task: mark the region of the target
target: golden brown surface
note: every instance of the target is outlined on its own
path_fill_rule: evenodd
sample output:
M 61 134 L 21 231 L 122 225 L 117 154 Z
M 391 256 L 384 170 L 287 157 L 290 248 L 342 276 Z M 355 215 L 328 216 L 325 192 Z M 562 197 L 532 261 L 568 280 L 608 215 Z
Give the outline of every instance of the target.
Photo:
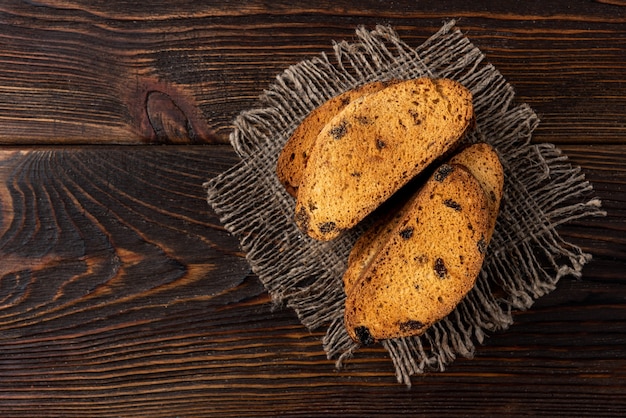
M 347 295 L 345 310 L 345 327 L 353 339 L 367 345 L 380 340 L 421 334 L 433 324 L 451 312 L 473 286 L 482 265 L 487 244 L 485 237 L 489 230 L 492 215 L 488 199 L 479 181 L 465 167 L 443 164 L 408 203 L 399 221 L 395 222 L 389 236 Z
M 312 148 L 322 128 L 340 111 L 351 102 L 363 95 L 378 91 L 385 87 L 388 83 L 378 82 L 372 82 L 345 92 L 328 100 L 312 111 L 295 130 L 283 148 L 278 158 L 276 171 L 279 179 L 289 193 L 295 197 Z
M 377 92 L 363 96 L 353 101 L 331 119 L 323 128 L 313 146 L 298 189 L 295 220 L 299 227 L 310 236 L 319 240 L 329 240 L 337 237 L 342 231 L 352 228 L 378 207 L 409 181 L 448 151 L 454 148 L 470 125 L 474 117 L 471 93 L 459 83 L 448 79 L 421 78 L 396 83 Z
M 480 183 L 487 197 L 491 215 L 489 222 L 489 227 L 485 237 L 486 242 L 490 242 L 495 226 L 499 210 L 503 195 L 504 179 L 503 167 L 495 150 L 489 145 L 485 143 L 479 143 L 468 147 L 452 156 L 448 163 L 453 164 L 459 164 L 467 168 L 470 172 Z
M 503 192 L 504 175 L 502 166 L 494 149 L 485 142 L 464 147 L 436 170 L 434 175 L 420 187 L 404 206 L 380 219 L 357 240 L 348 259 L 348 266 L 343 278 L 346 299 L 345 323 L 349 334 L 357 342 L 368 345 L 378 340 L 421 335 L 433 324 L 449 314 L 473 286 L 493 233 Z
M 344 292 L 349 294 L 363 272 L 372 261 L 391 233 L 402 219 L 409 208 L 408 204 L 402 205 L 402 200 L 408 200 L 405 192 L 398 199 L 380 210 L 377 218 L 373 225 L 366 230 L 355 243 L 349 255 L 347 269 L 343 276 Z M 496 152 L 491 146 L 485 143 L 477 143 L 459 150 L 447 162 L 462 165 L 467 169 L 477 178 L 488 197 L 488 201 L 490 209 L 489 230 L 485 237 L 485 241 L 489 242 L 496 223 L 503 192 L 504 176 L 503 170 Z M 422 182 L 416 182 L 415 186 L 419 187 Z
M 206 416 L 443 416 L 619 416 L 626 408 L 626 138 L 626 7 L 622 1 L 468 2 L 464 1 L 260 2 L 174 1 L 128 2 L 79 0 L 23 2 L 8 0 L 0 5 L 0 157 L 0 413 L 3 417 Z M 289 309 L 276 310 L 256 278 L 248 273 L 244 259 L 206 205 L 202 182 L 238 161 L 227 145 L 196 145 L 192 142 L 226 141 L 235 115 L 254 106 L 260 94 L 285 68 L 322 51 L 332 55 L 332 40 L 353 39 L 356 25 L 392 24 L 409 45 L 418 46 L 448 18 L 458 18 L 458 25 L 516 88 L 516 101 L 529 103 L 542 118 L 533 141 L 556 143 L 592 182 L 609 215 L 605 218 L 578 220 L 559 228 L 563 237 L 595 255 L 580 281 L 568 277 L 529 311 L 518 313 L 510 330 L 490 335 L 471 360 L 458 359 L 444 372 L 414 378 L 411 391 L 396 383 L 387 353 L 379 345 L 362 351 L 339 373 L 320 347 L 323 330 L 307 332 Z M 168 143 L 185 139 L 187 146 L 121 146 L 116 144 Z
M 344 292 L 350 294 L 362 273 L 372 261 L 398 223 L 403 219 L 404 211 L 409 207 L 405 205 L 400 208 L 396 207 L 389 209 L 387 213 L 383 215 L 370 227 L 361 235 L 355 243 L 349 255 L 347 268 L 343 276 Z

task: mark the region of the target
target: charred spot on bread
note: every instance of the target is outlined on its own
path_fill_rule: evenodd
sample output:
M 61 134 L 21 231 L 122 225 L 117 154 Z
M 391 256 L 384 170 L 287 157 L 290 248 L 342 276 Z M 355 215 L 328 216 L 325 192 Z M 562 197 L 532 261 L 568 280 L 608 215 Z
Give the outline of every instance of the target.
M 447 274 L 447 269 L 444 262 L 442 258 L 436 258 L 434 265 L 434 270 L 438 277 L 442 279 L 446 278 Z
M 434 179 L 439 182 L 443 182 L 448 176 L 450 174 L 454 171 L 454 167 L 450 165 L 446 164 L 442 164 L 437 170 L 434 175 Z
M 337 125 L 332 127 L 329 132 L 332 137 L 336 140 L 340 140 L 343 136 L 345 136 L 348 131 L 347 123 L 344 119 Z
M 400 328 L 400 331 L 404 333 L 406 332 L 418 330 L 422 329 L 425 325 L 423 323 L 417 320 L 409 320 L 399 324 Z
M 376 141 L 376 148 L 379 150 L 381 150 L 385 148 L 386 147 L 386 143 L 380 138 L 377 138 Z
M 362 125 L 368 125 L 372 123 L 370 118 L 367 116 L 360 115 L 355 117 L 355 119 Z
M 399 235 L 404 239 L 409 239 L 412 237 L 414 230 L 414 228 L 413 227 L 409 227 L 402 229 L 399 233 Z
M 413 124 L 416 125 L 420 125 L 422 122 L 420 116 L 418 112 L 413 110 L 409 110 L 409 113 L 413 120 Z
M 323 234 L 327 234 L 334 231 L 336 229 L 336 225 L 335 222 L 329 221 L 331 222 L 326 222 L 319 225 L 319 231 Z
M 374 343 L 374 340 L 369 330 L 366 326 L 359 326 L 354 329 L 355 335 L 356 335 L 358 340 L 362 345 L 366 346 L 370 345 Z
M 462 209 L 461 205 L 457 202 L 452 199 L 446 199 L 445 201 L 444 199 L 444 204 L 448 207 L 453 209 L 457 211 L 461 211 Z

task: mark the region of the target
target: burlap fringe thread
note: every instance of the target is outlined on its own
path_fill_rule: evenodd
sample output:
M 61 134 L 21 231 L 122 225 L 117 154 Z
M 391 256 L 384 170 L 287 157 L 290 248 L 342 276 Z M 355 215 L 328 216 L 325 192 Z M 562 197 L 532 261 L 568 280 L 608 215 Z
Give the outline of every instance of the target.
M 316 242 L 303 235 L 293 222 L 294 202 L 276 179 L 275 166 L 279 152 L 291 133 L 309 112 L 333 96 L 362 84 L 376 80 L 405 79 L 424 76 L 453 78 L 467 86 L 474 95 L 477 124 L 468 141 L 486 141 L 496 148 L 503 164 L 506 178 L 504 202 L 483 268 L 475 287 L 450 315 L 419 337 L 390 340 L 383 342 L 393 361 L 398 381 L 410 386 L 411 376 L 429 370 L 441 370 L 458 356 L 472 357 L 476 343 L 482 343 L 487 333 L 505 329 L 512 323 L 511 309 L 528 309 L 535 299 L 552 291 L 560 278 L 566 275 L 581 276 L 581 269 L 592 257 L 560 237 L 555 230 L 558 225 L 586 216 L 603 216 L 600 199 L 590 198 L 592 188 L 578 167 L 572 166 L 556 147 L 550 144 L 530 145 L 531 134 L 539 121 L 530 106 L 513 104 L 514 90 L 493 66 L 483 62 L 485 56 L 450 21 L 416 50 L 407 46 L 390 27 L 377 26 L 373 31 L 357 28 L 357 42 L 335 44 L 333 61 L 324 54 L 288 68 L 263 95 L 258 108 L 242 112 L 236 119 L 230 142 L 243 160 L 230 170 L 206 183 L 208 201 L 228 231 L 238 238 L 252 268 L 277 304 L 294 309 L 302 323 L 310 329 L 327 326 L 323 346 L 329 358 L 336 358 L 338 367 L 359 348 L 348 336 L 343 326 L 344 296 L 342 278 L 350 248 L 364 227 L 357 228 L 332 242 Z

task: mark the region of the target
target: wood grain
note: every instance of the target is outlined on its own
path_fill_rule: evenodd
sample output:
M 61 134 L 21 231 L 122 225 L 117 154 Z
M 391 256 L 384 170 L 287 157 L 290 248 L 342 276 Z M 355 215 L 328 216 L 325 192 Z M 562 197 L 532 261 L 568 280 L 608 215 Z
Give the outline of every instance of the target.
M 211 171 L 226 168 L 230 162 L 212 156 L 210 151 L 169 148 L 128 152 L 122 149 L 82 149 L 1 151 L 2 213 L 11 214 L 2 218 L 0 244 L 2 262 L 0 287 L 2 336 L 6 339 L 48 338 L 71 324 L 71 334 L 78 335 L 116 329 L 122 323 L 145 323 L 150 311 L 175 312 L 188 301 L 203 300 L 226 291 L 242 282 L 249 270 L 236 241 L 220 225 L 203 198 L 202 181 Z
M 626 411 L 626 128 L 626 6 L 622 1 L 530 1 L 511 3 L 492 1 L 339 1 L 302 2 L 158 0 L 150 2 L 66 0 L 5 1 L 0 4 L 0 378 L 0 417 L 398 416 L 622 416 Z M 517 313 L 511 330 L 492 334 L 472 359 L 458 359 L 444 372 L 415 377 L 411 391 L 397 384 L 387 353 L 379 346 L 362 350 L 338 372 L 321 348 L 322 330 L 307 331 L 289 309 L 277 309 L 249 269 L 235 240 L 228 235 L 206 203 L 201 183 L 239 161 L 226 142 L 236 114 L 255 105 L 264 89 L 288 66 L 323 52 L 332 55 L 332 41 L 353 39 L 357 25 L 391 24 L 409 45 L 418 46 L 449 18 L 457 18 L 459 26 L 515 87 L 518 101 L 529 103 L 542 119 L 533 141 L 557 143 L 593 184 L 609 216 L 575 221 L 560 228 L 561 235 L 594 255 L 581 280 L 565 277 L 554 292 L 538 301 L 531 311 Z
M 250 274 L 235 246 L 203 202 L 202 180 L 238 161 L 228 146 L 173 147 L 4 149 L 1 153 L 2 212 L 15 214 L 2 221 L 0 296 L 0 410 L 3 416 L 211 416 L 342 415 L 357 416 L 411 414 L 492 415 L 611 416 L 625 409 L 623 390 L 626 380 L 626 281 L 624 277 L 626 250 L 624 211 L 626 176 L 626 145 L 604 147 L 572 145 L 562 148 L 594 184 L 610 216 L 575 223 L 563 229 L 563 235 L 594 254 L 595 260 L 586 268 L 583 282 L 565 277 L 555 292 L 540 300 L 532 310 L 517 314 L 511 330 L 492 334 L 473 360 L 459 359 L 445 371 L 414 378 L 411 391 L 397 385 L 387 354 L 379 347 L 363 350 L 338 372 L 321 348 L 322 330 L 308 333 L 289 309 L 275 310 L 257 279 Z
M 377 24 L 391 24 L 408 44 L 417 47 L 447 19 L 456 18 L 461 29 L 486 53 L 488 59 L 516 86 L 521 100 L 531 103 L 546 122 L 540 129 L 555 142 L 581 141 L 576 132 L 587 131 L 589 142 L 619 142 L 625 133 L 623 113 L 626 91 L 622 78 L 626 64 L 626 10 L 623 5 L 580 2 L 564 6 L 559 2 L 525 2 L 512 5 L 486 1 L 470 6 L 461 1 L 391 2 L 368 1 L 357 4 L 351 1 L 324 2 L 314 5 L 303 2 L 272 2 L 250 1 L 234 4 L 220 2 L 160 1 L 143 4 L 79 1 L 10 2 L 0 5 L 0 143 L 103 143 L 226 142 L 233 119 L 242 110 L 252 107 L 269 83 L 288 66 L 323 52 L 332 54 L 332 41 L 354 38 L 354 30 L 359 24 L 372 28 Z

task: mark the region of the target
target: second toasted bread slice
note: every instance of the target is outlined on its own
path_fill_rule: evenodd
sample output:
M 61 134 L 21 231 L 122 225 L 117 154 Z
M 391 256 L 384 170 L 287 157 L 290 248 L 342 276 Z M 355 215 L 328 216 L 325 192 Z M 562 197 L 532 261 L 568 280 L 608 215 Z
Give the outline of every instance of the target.
M 420 334 L 451 311 L 473 286 L 481 267 L 486 247 L 485 236 L 489 227 L 489 209 L 486 196 L 476 178 L 461 166 L 443 165 L 408 204 L 403 216 L 356 283 L 352 285 L 345 304 L 345 326 L 351 337 L 362 344 L 368 344 L 379 340 Z
M 479 270 L 496 221 L 503 190 L 504 173 L 496 152 L 490 145 L 481 143 L 470 146 L 452 158 L 449 164 L 442 165 L 420 191 L 394 215 L 390 215 L 363 234 L 356 243 L 349 257 L 347 270 L 344 276 L 344 288 L 347 295 L 345 321 L 348 332 L 357 342 L 370 343 L 381 339 L 418 335 L 450 312 L 472 287 Z
M 489 219 L 489 228 L 485 236 L 486 243 L 490 241 L 496 222 L 503 193 L 504 177 L 503 167 L 494 148 L 486 143 L 479 143 L 468 146 L 448 160 L 448 164 L 462 165 L 476 178 L 487 196 L 490 214 Z M 363 272 L 374 259 L 380 249 L 388 239 L 391 233 L 403 218 L 410 205 L 404 205 L 404 207 L 393 209 L 380 219 L 360 236 L 349 255 L 347 269 L 343 276 L 345 294 L 349 294 Z

